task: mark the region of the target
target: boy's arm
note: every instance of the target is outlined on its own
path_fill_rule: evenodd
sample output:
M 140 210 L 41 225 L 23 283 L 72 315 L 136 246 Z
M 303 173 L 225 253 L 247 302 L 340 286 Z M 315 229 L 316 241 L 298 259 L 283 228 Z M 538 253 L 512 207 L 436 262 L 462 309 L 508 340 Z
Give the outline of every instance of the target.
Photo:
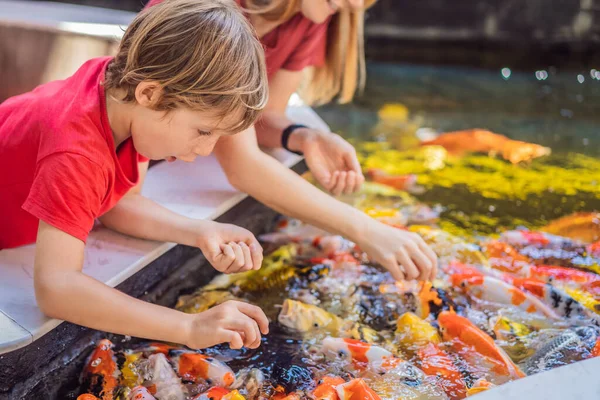
M 171 242 L 200 248 L 207 259 L 218 271 L 226 273 L 240 272 L 260 268 L 262 261 L 262 248 L 252 233 L 243 228 L 228 224 L 222 224 L 211 221 L 188 218 L 173 212 L 140 194 L 148 166 L 148 162 L 140 164 L 140 182 L 133 188 L 108 212 L 100 217 L 100 221 L 107 227 L 121 233 L 140 238 L 165 242 Z
M 197 348 L 208 347 L 221 342 L 229 342 L 235 347 L 239 347 L 243 344 L 250 347 L 257 347 L 260 342 L 260 331 L 267 333 L 268 323 L 261 310 L 253 306 L 232 302 L 224 304 L 205 313 L 192 315 L 149 303 L 133 298 L 82 273 L 84 250 L 84 242 L 40 220 L 36 247 L 34 277 L 36 297 L 39 307 L 46 315 L 96 329 L 120 334 L 184 344 Z M 237 335 L 238 330 L 245 335 Z
M 282 213 L 302 220 L 330 232 L 342 235 L 357 243 L 372 259 L 387 268 L 396 279 L 433 279 L 437 272 L 437 260 L 435 254 L 418 235 L 387 226 L 369 217 L 362 212 L 329 196 L 312 185 L 271 157 L 263 153 L 258 147 L 253 128 L 233 136 L 221 137 L 215 148 L 215 152 L 231 184 L 239 190 L 244 191 L 265 204 Z

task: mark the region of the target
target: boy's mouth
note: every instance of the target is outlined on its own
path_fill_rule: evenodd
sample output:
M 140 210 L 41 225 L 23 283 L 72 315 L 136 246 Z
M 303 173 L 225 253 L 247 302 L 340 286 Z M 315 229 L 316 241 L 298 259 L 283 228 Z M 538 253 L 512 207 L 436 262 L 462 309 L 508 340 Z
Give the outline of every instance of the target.
M 171 157 L 167 157 L 165 158 L 167 162 L 171 162 L 169 163 L 176 161 L 177 159 L 176 157 L 170 156 Z

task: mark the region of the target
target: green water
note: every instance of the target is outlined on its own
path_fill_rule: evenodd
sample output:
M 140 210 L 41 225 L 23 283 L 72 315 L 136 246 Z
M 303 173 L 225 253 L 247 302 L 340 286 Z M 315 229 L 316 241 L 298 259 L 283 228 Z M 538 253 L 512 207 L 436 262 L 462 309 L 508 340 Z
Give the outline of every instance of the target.
M 333 130 L 342 134 L 356 145 L 364 167 L 377 167 L 394 174 L 417 173 L 419 182 L 426 190 L 416 198 L 429 204 L 439 204 L 445 207 L 440 224 L 444 229 L 465 235 L 488 234 L 521 226 L 539 227 L 556 218 L 578 211 L 600 211 L 600 112 L 600 80 L 592 77 L 595 71 L 558 71 L 554 69 L 526 72 L 423 66 L 374 64 L 368 67 L 369 78 L 365 92 L 351 105 L 330 105 L 317 110 Z M 443 168 L 432 169 L 423 164 L 423 149 L 419 147 L 415 132 L 419 127 L 439 132 L 478 128 L 487 129 L 514 139 L 536 143 L 552 148 L 552 155 L 521 165 L 513 165 L 499 158 L 477 155 L 446 159 Z M 409 111 L 407 121 L 382 121 L 377 114 L 381 107 L 391 103 L 403 104 Z

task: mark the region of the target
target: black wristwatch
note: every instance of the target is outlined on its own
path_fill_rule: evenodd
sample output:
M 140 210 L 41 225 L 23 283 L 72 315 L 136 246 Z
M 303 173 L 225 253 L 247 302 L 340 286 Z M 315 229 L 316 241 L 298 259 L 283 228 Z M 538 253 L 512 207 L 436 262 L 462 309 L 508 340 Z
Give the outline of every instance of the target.
M 292 124 L 285 129 L 282 134 L 281 143 L 283 148 L 288 151 L 294 153 L 298 155 L 303 155 L 303 153 L 301 152 L 290 150 L 288 146 L 288 143 L 290 135 L 297 129 L 304 128 L 308 128 L 307 126 L 300 124 Z

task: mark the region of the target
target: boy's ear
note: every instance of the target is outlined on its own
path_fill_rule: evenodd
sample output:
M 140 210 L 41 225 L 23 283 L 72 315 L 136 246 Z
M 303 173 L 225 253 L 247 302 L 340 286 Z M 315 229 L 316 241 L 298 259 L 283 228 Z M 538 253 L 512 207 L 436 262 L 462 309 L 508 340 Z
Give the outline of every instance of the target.
M 158 103 L 162 97 L 163 91 L 162 86 L 158 82 L 154 81 L 143 81 L 137 85 L 135 92 L 135 96 L 137 103 L 145 107 L 154 108 Z

